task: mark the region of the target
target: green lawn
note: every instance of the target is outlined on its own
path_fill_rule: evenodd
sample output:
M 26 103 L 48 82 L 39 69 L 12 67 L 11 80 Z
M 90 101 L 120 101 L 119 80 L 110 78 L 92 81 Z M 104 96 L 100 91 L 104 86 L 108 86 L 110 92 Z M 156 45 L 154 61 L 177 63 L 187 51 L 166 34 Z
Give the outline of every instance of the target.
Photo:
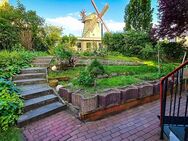
M 63 84 L 66 88 L 66 86 L 73 91 L 80 89 L 83 89 L 84 91 L 83 95 L 87 97 L 102 91 L 105 89 L 127 86 L 133 84 L 142 83 L 140 82 L 154 80 L 158 79 L 172 71 L 178 64 L 171 63 L 165 64 L 160 65 L 161 71 L 159 75 L 158 64 L 152 61 L 146 61 L 139 59 L 135 57 L 114 56 L 107 56 L 109 57 L 105 59 L 118 60 L 120 60 L 136 62 L 141 62 L 145 65 L 130 66 L 132 65 L 112 65 L 114 66 L 106 65 L 104 66 L 106 73 L 109 75 L 114 73 L 121 74 L 121 76 L 116 76 L 109 78 L 97 79 L 96 82 L 96 87 L 87 87 L 81 86 L 77 84 L 77 76 L 78 78 L 80 72 L 86 68 L 84 67 L 77 67 L 69 69 L 70 70 L 55 72 L 49 72 L 49 78 L 65 77 L 69 77 L 71 81 L 65 82 L 60 82 L 60 84 Z M 98 59 L 100 59 L 99 56 Z M 92 58 L 94 57 L 89 57 Z
M 153 66 L 141 65 L 137 66 L 104 66 L 106 71 L 108 71 L 106 72 L 110 74 L 115 73 L 126 73 L 130 75 L 142 73 L 152 72 L 156 72 L 158 71 L 157 67 Z
M 121 55 L 114 55 L 116 56 L 112 55 L 109 55 L 104 57 L 94 56 L 83 56 L 80 58 L 87 59 L 95 59 L 110 60 L 114 61 L 121 60 L 119 61 L 131 62 L 140 63 L 138 62 L 142 63 L 141 62 L 143 63 L 145 61 L 136 57 L 128 57 Z
M 51 71 L 49 72 L 48 77 L 49 78 L 65 77 L 68 77 L 72 79 L 73 78 L 77 77 L 79 74 L 81 70 L 85 69 L 85 67 L 74 67 L 76 68 L 72 68 L 68 70 L 62 71 L 54 71 L 56 72 Z
M 151 65 L 152 66 L 148 65 L 131 66 L 127 66 L 123 65 L 119 66 L 118 65 L 116 66 L 104 66 L 105 69 L 107 74 L 118 73 L 118 74 L 125 73 L 127 74 L 125 75 L 133 75 L 140 74 L 145 75 L 153 73 L 158 73 L 158 68 L 155 64 L 155 66 Z M 72 79 L 78 76 L 80 72 L 81 71 L 85 69 L 85 67 L 77 67 L 64 71 L 59 71 L 55 72 L 51 71 L 49 72 L 49 76 L 47 77 L 51 78 L 64 77 L 68 77 Z M 164 75 L 168 73 L 174 69 L 177 64 L 163 64 L 161 70 L 162 75 Z
M 15 127 L 11 127 L 13 128 L 10 128 L 5 132 L 0 131 L 0 141 L 23 141 L 22 135 L 21 134 L 21 130 Z

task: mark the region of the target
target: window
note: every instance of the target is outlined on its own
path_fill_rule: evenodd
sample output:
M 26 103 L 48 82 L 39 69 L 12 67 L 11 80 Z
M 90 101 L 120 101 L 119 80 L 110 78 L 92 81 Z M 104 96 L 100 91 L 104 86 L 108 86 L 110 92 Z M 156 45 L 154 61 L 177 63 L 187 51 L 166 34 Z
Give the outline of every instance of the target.
M 77 43 L 77 51 L 81 51 L 81 43 Z
M 91 43 L 87 43 L 86 45 L 87 49 L 91 49 Z
M 81 43 L 77 43 L 77 48 L 81 48 Z

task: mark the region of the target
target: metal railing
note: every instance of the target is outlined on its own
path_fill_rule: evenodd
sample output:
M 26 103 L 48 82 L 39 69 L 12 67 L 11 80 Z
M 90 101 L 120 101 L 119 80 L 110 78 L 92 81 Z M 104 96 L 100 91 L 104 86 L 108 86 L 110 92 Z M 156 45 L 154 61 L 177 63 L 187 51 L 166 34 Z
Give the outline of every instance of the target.
M 184 88 L 185 83 L 184 82 L 185 78 L 186 80 L 185 75 L 187 70 L 185 71 L 186 66 L 188 65 L 188 61 L 186 61 L 172 72 L 170 73 L 166 76 L 161 79 L 160 86 L 160 98 L 161 102 L 160 117 L 161 135 L 160 138 L 163 139 L 164 127 L 165 124 L 172 125 L 188 125 L 188 97 L 186 89 L 186 85 Z

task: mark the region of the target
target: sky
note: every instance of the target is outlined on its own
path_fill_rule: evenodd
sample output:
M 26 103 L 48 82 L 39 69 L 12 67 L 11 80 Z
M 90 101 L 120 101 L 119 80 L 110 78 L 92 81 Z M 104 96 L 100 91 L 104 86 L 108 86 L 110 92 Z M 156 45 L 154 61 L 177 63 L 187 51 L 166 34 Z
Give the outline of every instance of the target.
M 47 24 L 64 27 L 63 28 L 63 34 L 73 34 L 76 36 L 81 36 L 83 28 L 83 23 L 81 23 L 80 11 L 84 9 L 88 12 L 86 13 L 89 14 L 96 11 L 95 10 L 91 4 L 91 0 L 20 0 L 22 4 L 26 7 L 27 10 L 35 10 L 39 16 L 43 17 L 45 20 Z M 106 14 L 105 14 L 103 18 L 109 29 L 113 32 L 118 32 L 123 31 L 124 23 L 124 10 L 125 6 L 129 3 L 129 0 L 95 0 L 95 2 L 100 12 L 102 10 L 106 3 L 108 3 L 110 7 Z M 152 0 L 152 7 L 154 8 L 153 19 L 153 23 L 157 23 L 157 0 Z M 9 0 L 11 4 L 15 6 L 16 4 L 16 0 Z

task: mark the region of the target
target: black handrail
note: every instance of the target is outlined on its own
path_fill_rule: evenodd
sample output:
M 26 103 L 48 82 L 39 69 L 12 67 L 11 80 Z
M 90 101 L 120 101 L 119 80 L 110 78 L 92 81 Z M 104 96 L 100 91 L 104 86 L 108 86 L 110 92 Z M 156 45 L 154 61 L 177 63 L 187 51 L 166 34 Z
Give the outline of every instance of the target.
M 187 64 L 188 66 L 188 61 L 186 61 L 186 62 L 182 64 L 177 68 L 173 71 L 161 79 L 160 84 L 160 100 L 161 104 L 160 111 L 160 118 L 161 134 L 160 138 L 163 139 L 164 128 L 164 124 L 186 125 L 188 125 L 187 115 L 188 105 L 188 98 L 187 96 L 185 107 L 185 111 L 184 116 L 181 116 L 180 114 L 182 98 L 182 92 L 183 80 L 184 68 Z M 169 94 L 170 104 L 169 102 L 170 107 L 167 107 L 167 96 L 169 92 Z M 170 108 L 168 109 L 169 111 L 167 115 L 167 108 Z

